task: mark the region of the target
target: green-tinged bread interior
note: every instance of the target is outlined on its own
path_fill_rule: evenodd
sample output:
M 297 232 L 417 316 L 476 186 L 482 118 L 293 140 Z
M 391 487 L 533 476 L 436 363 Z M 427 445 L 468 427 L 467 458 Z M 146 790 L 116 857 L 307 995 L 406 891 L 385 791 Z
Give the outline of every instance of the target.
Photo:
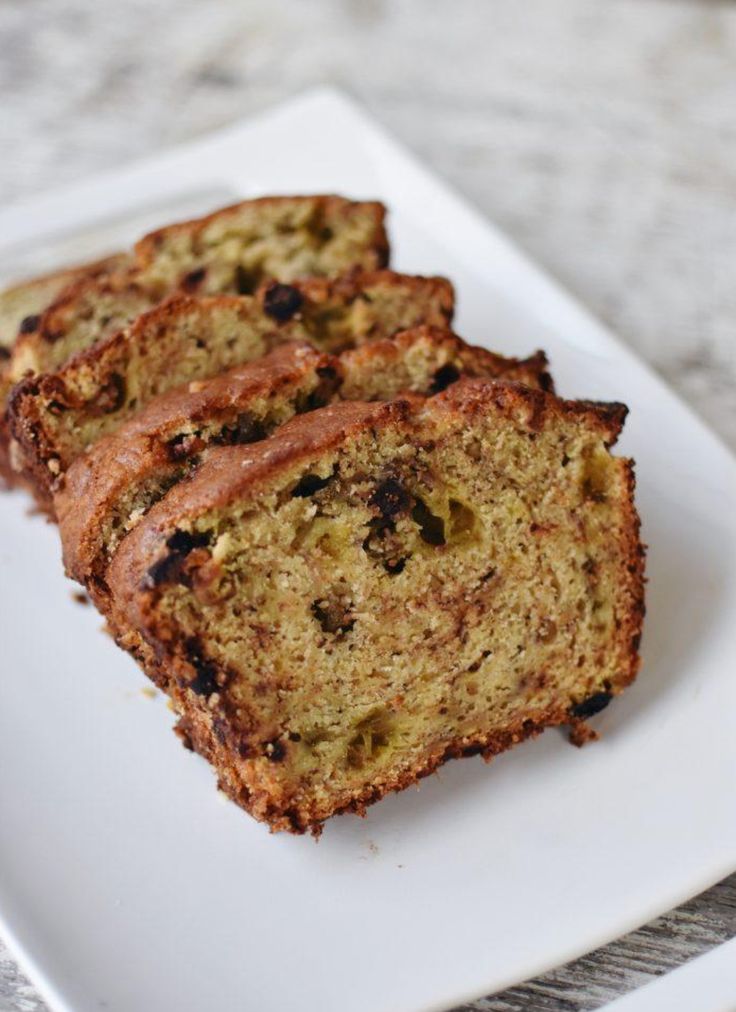
M 118 633 L 130 617 L 156 654 L 155 677 L 173 695 L 191 742 L 213 762 L 227 793 L 276 829 L 312 829 L 337 810 L 354 809 L 412 781 L 450 756 L 482 751 L 489 755 L 549 725 L 573 720 L 589 700 L 607 701 L 635 676 L 641 614 L 641 560 L 629 462 L 608 453 L 621 418 L 520 388 L 464 381 L 423 405 L 339 405 L 299 418 L 259 446 L 215 450 L 189 484 L 172 490 L 123 544 L 110 570 L 118 607 Z
M 388 244 L 384 228 L 385 209 L 381 203 L 353 201 L 334 196 L 267 198 L 245 201 L 198 220 L 166 227 L 145 237 L 136 246 L 137 266 L 147 287 L 162 294 L 178 287 L 209 294 L 227 293 L 252 294 L 265 278 L 274 278 L 286 283 L 308 276 L 335 276 L 351 268 L 374 269 L 387 266 Z
M 18 382 L 26 375 L 57 370 L 72 356 L 119 329 L 172 293 L 241 295 L 254 293 L 260 283 L 270 278 L 284 283 L 308 276 L 333 277 L 352 270 L 373 270 L 387 266 L 388 244 L 383 224 L 384 207 L 376 202 L 353 202 L 337 196 L 319 196 L 265 198 L 246 201 L 197 220 L 172 225 L 143 237 L 129 261 L 99 278 L 83 276 L 69 285 L 18 340 L 8 367 L 10 382 Z
M 382 271 L 356 275 L 333 282 L 321 278 L 290 286 L 271 283 L 255 297 L 220 296 L 206 297 L 176 296 L 139 317 L 133 324 L 74 357 L 56 372 L 27 377 L 12 393 L 8 417 L 25 471 L 42 492 L 88 447 L 117 428 L 156 397 L 192 380 L 202 380 L 256 359 L 283 342 L 309 339 L 318 349 L 330 351 L 384 338 L 415 324 L 446 325 L 452 311 L 452 286 L 443 279 L 416 277 Z
M 332 400 L 388 400 L 403 392 L 429 396 L 465 375 L 524 379 L 531 387 L 548 385 L 545 356 L 538 354 L 527 360 L 508 359 L 469 345 L 450 332 L 422 326 L 389 339 L 373 341 L 338 357 L 319 352 L 307 344 L 285 344 L 263 357 L 207 380 L 191 383 L 154 398 L 150 404 L 76 460 L 56 484 L 54 507 L 59 522 L 67 573 L 88 587 L 97 601 L 106 593 L 104 571 L 122 538 L 172 486 L 193 471 L 210 445 L 256 442 L 294 415 L 319 408 Z

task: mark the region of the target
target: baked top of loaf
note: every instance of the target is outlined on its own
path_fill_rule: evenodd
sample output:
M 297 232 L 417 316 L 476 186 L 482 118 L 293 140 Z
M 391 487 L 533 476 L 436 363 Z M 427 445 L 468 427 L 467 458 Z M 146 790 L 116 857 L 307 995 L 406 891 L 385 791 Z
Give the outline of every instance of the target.
M 9 441 L 6 421 L 3 417 L 5 400 L 13 382 L 11 376 L 10 359 L 16 342 L 25 334 L 37 330 L 42 312 L 69 286 L 81 278 L 93 278 L 121 268 L 125 262 L 125 254 L 117 254 L 100 260 L 62 270 L 15 284 L 0 293 L 0 485 L 4 479 L 12 483 L 17 479 L 8 457 Z
M 238 366 L 209 380 L 195 381 L 160 395 L 113 433 L 98 442 L 74 462 L 54 494 L 54 509 L 58 519 L 66 573 L 87 587 L 95 603 L 104 611 L 106 595 L 105 573 L 108 561 L 125 535 L 172 486 L 190 474 L 209 445 L 257 442 L 298 412 L 327 403 L 339 381 L 339 360 L 301 341 L 284 345 L 248 364 Z
M 150 644 L 149 671 L 171 695 L 191 744 L 211 761 L 227 794 L 274 829 L 314 831 L 336 811 L 355 810 L 415 781 L 452 756 L 481 753 L 488 758 L 549 725 L 571 723 L 598 710 L 636 676 L 643 606 L 643 568 L 631 462 L 610 455 L 626 409 L 571 402 L 517 384 L 464 379 L 427 401 L 336 404 L 293 419 L 260 444 L 214 448 L 190 480 L 174 486 L 125 539 L 110 566 L 109 582 L 116 599 L 111 623 L 122 640 L 131 625 Z
M 401 393 L 434 394 L 464 376 L 503 377 L 547 389 L 550 382 L 542 352 L 526 360 L 507 359 L 467 344 L 449 331 L 425 326 L 401 333 L 392 339 L 375 340 L 337 358 L 301 342 L 284 345 L 260 359 L 205 380 L 178 387 L 153 399 L 149 405 L 77 458 L 57 485 L 53 503 L 59 523 L 67 574 L 87 586 L 98 605 L 104 609 L 106 567 L 122 538 L 174 484 L 191 473 L 209 446 L 250 443 L 262 439 L 293 415 L 316 409 L 334 399 L 357 400 L 388 400 Z
M 81 278 L 68 288 L 41 314 L 36 326 L 19 336 L 9 367 L 9 381 L 18 382 L 25 374 L 56 370 L 75 353 L 120 328 L 173 292 L 251 294 L 266 277 L 286 282 L 311 275 L 332 277 L 353 269 L 371 270 L 387 266 L 388 243 L 384 226 L 385 207 L 376 201 L 356 202 L 335 196 L 309 196 L 305 197 L 267 197 L 243 202 L 199 219 L 163 228 L 143 238 L 136 246 L 131 264 L 122 269 L 105 273 L 101 278 Z
M 453 316 L 453 288 L 445 279 L 408 276 L 385 271 L 355 273 L 335 280 L 311 279 L 289 285 L 267 282 L 255 296 L 175 296 L 138 317 L 133 324 L 75 356 L 57 372 L 28 377 L 15 387 L 9 404 L 9 423 L 28 473 L 43 495 L 77 456 L 163 392 L 195 379 L 203 379 L 256 358 L 281 342 L 308 339 L 319 348 L 331 352 L 423 323 L 445 326 Z
M 17 283 L 0 292 L 0 358 L 9 357 L 10 350 L 20 332 L 34 330 L 38 324 L 37 316 L 52 303 L 68 285 L 82 277 L 94 277 L 122 267 L 126 259 L 126 254 L 117 254 L 88 263 L 63 269 Z
M 309 276 L 337 276 L 352 268 L 368 270 L 382 268 L 388 264 L 389 246 L 384 224 L 385 206 L 377 201 L 351 201 L 339 196 L 305 196 L 265 197 L 241 202 L 201 218 L 168 226 L 145 236 L 135 247 L 136 264 L 147 285 L 164 294 L 178 287 L 210 294 L 229 292 L 252 294 L 266 277 L 288 282 Z

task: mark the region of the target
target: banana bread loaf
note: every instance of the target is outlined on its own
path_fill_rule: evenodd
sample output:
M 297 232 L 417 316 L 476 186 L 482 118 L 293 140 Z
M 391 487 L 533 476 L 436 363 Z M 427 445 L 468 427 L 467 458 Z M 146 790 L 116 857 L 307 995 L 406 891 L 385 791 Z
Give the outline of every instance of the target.
M 0 293 L 0 484 L 7 482 L 12 484 L 15 477 L 9 461 L 7 429 L 3 419 L 5 398 L 11 385 L 9 360 L 19 335 L 33 331 L 38 327 L 40 315 L 69 285 L 83 277 L 97 277 L 122 267 L 125 261 L 125 254 L 118 254 L 91 263 L 69 268 L 13 285 Z
M 114 332 L 172 292 L 251 294 L 265 277 L 287 282 L 311 275 L 333 277 L 355 268 L 369 270 L 385 267 L 388 259 L 388 243 L 383 223 L 385 210 L 378 202 L 354 202 L 335 196 L 269 197 L 243 202 L 203 218 L 164 228 L 145 237 L 137 244 L 132 261 L 125 269 L 105 272 L 100 278 L 80 278 L 42 313 L 35 327 L 20 335 L 10 363 L 10 381 L 17 382 L 27 374 L 53 370 L 101 337 Z
M 237 367 L 208 380 L 189 383 L 157 397 L 112 434 L 96 442 L 87 453 L 80 455 L 57 483 L 54 498 L 67 574 L 86 586 L 101 611 L 107 611 L 106 569 L 122 538 L 173 485 L 192 472 L 209 446 L 257 442 L 295 414 L 315 409 L 337 398 L 352 400 L 387 400 L 405 392 L 427 395 L 445 388 L 462 376 L 504 377 L 547 389 L 551 382 L 542 352 L 526 360 L 506 359 L 480 348 L 471 347 L 451 332 L 425 327 L 403 332 L 393 339 L 377 340 L 337 357 L 320 352 L 305 343 L 286 344 L 251 364 Z
M 124 267 L 127 255 L 117 254 L 89 263 L 63 269 L 38 277 L 14 284 L 0 293 L 0 358 L 6 357 L 20 332 L 33 330 L 37 325 L 37 317 L 73 282 L 82 277 L 95 277 Z
M 440 278 L 423 278 L 382 271 L 356 274 L 336 280 L 312 279 L 290 285 L 266 283 L 255 296 L 175 296 L 139 317 L 132 325 L 77 355 L 55 373 L 30 376 L 16 386 L 10 398 L 8 417 L 11 433 L 17 443 L 16 464 L 34 484 L 44 504 L 56 480 L 86 448 L 118 426 L 156 396 L 192 379 L 201 379 L 252 360 L 283 341 L 308 339 L 322 350 L 339 350 L 422 323 L 446 326 L 453 313 L 453 292 L 450 283 Z
M 622 406 L 570 402 L 522 385 L 464 378 L 432 399 L 383 403 L 345 402 L 300 415 L 259 444 L 213 448 L 192 478 L 173 487 L 123 541 L 108 571 L 115 602 L 110 624 L 123 641 L 130 624 L 148 642 L 147 667 L 181 715 L 180 732 L 214 765 L 223 791 L 274 830 L 318 832 L 324 820 L 339 811 L 356 811 L 427 774 L 450 757 L 480 753 L 487 759 L 555 723 L 579 725 L 635 678 L 643 608 L 643 565 L 631 462 L 609 454 L 626 414 Z
M 79 352 L 130 323 L 138 315 L 160 302 L 167 294 L 178 291 L 202 294 L 227 293 L 251 293 L 265 277 L 287 282 L 308 275 L 333 277 L 353 269 L 375 270 L 388 263 L 389 246 L 384 226 L 385 207 L 377 202 L 355 202 L 336 196 L 310 196 L 306 197 L 268 197 L 243 202 L 200 219 L 170 226 L 142 238 L 132 255 L 96 276 L 75 275 L 73 280 L 43 312 L 28 317 L 0 374 L 0 463 L 8 479 L 17 468 L 10 468 L 9 431 L 4 409 L 11 387 L 28 375 L 54 371 Z

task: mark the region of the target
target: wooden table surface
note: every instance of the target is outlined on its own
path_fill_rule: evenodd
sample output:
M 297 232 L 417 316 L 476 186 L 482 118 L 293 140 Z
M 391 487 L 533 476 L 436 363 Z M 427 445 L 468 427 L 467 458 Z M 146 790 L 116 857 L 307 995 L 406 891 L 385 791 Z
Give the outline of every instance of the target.
M 325 80 L 344 87 L 432 167 L 460 189 L 653 365 L 730 445 L 736 449 L 736 3 L 705 0 L 319 0 L 272 3 L 262 0 L 127 0 L 113 5 L 81 0 L 28 0 L 0 5 L 0 76 L 3 99 L 0 121 L 0 203 L 52 187 L 203 133 Z M 736 934 L 736 874 L 677 910 L 569 966 L 467 1007 L 495 1012 L 573 1012 L 595 1008 Z M 45 1007 L 0 942 L 0 1011 L 35 1012 Z

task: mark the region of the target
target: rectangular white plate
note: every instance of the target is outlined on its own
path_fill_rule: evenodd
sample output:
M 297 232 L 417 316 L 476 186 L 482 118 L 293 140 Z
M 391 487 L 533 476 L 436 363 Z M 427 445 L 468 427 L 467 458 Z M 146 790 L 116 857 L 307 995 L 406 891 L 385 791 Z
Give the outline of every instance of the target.
M 138 165 L 11 208 L 0 215 L 2 263 L 24 263 L 35 247 L 49 264 L 57 250 L 96 253 L 115 242 L 132 239 L 123 224 L 170 214 L 207 196 L 330 191 L 387 201 L 397 269 L 448 274 L 459 288 L 458 330 L 469 339 L 511 354 L 546 348 L 561 393 L 626 401 L 632 409 L 620 450 L 636 457 L 650 579 L 643 670 L 637 685 L 596 719 L 603 741 L 578 752 L 553 731 L 486 766 L 478 759 L 452 763 L 420 787 L 375 805 L 365 820 L 347 816 L 329 824 L 321 840 L 275 836 L 217 795 L 209 767 L 179 746 L 164 702 L 144 695 L 144 677 L 101 631 L 97 614 L 72 602 L 72 586 L 62 577 L 55 528 L 28 516 L 22 495 L 0 497 L 0 900 L 5 932 L 49 1002 L 57 1009 L 201 1012 L 205 1009 L 312 1010 L 440 1009 L 511 985 L 600 945 L 684 900 L 736 868 L 736 467 L 727 450 L 649 370 L 484 221 L 339 95 L 319 90 L 255 120 Z

